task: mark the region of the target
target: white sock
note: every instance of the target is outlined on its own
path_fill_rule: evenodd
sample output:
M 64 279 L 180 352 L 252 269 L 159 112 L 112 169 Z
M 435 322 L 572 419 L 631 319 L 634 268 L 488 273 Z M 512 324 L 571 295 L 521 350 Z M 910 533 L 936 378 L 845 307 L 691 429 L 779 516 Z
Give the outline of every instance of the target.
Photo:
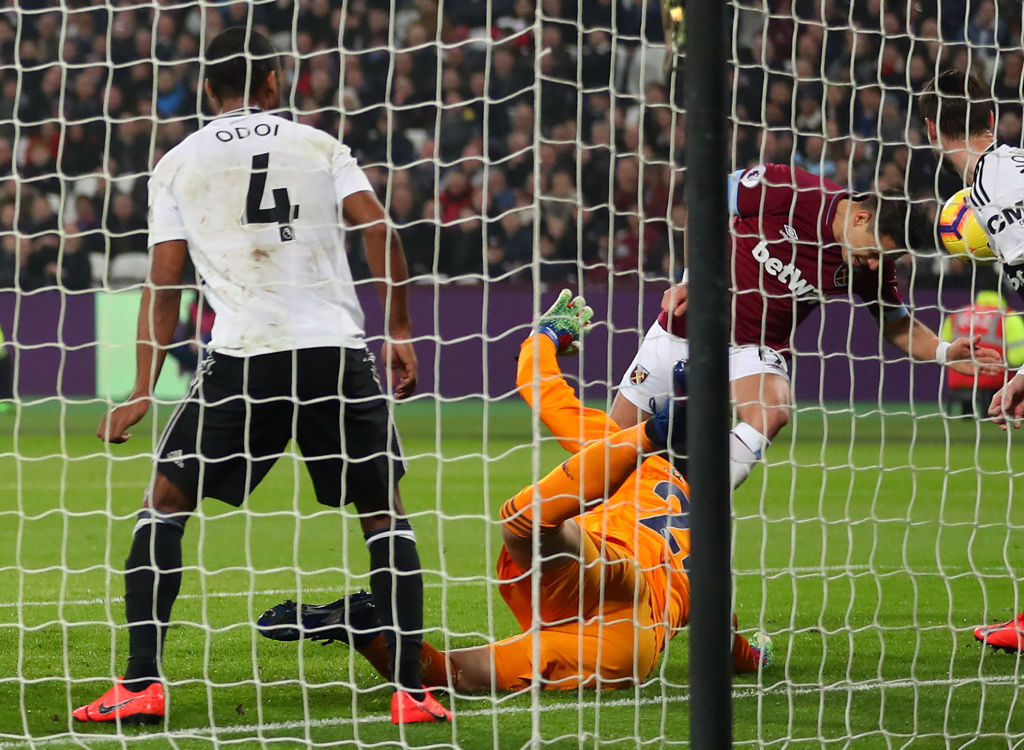
M 761 433 L 747 423 L 738 422 L 730 434 L 730 473 L 731 485 L 734 490 L 743 483 L 751 472 L 754 466 L 761 458 L 765 449 L 770 445 L 770 441 Z

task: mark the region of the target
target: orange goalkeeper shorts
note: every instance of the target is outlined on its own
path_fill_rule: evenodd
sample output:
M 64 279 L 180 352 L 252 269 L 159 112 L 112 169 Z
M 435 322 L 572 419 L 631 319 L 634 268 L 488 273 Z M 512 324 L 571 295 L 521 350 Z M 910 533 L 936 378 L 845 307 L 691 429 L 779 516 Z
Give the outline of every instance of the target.
M 626 687 L 644 679 L 653 669 L 658 659 L 659 650 L 647 583 L 630 551 L 582 530 L 582 560 L 543 574 L 540 584 L 540 629 L 533 630 L 530 575 L 521 570 L 502 548 L 497 565 L 501 594 L 525 632 L 491 645 L 495 667 L 496 686 L 504 691 L 527 688 L 536 673 L 545 689 L 574 689 L 580 686 L 610 688 Z

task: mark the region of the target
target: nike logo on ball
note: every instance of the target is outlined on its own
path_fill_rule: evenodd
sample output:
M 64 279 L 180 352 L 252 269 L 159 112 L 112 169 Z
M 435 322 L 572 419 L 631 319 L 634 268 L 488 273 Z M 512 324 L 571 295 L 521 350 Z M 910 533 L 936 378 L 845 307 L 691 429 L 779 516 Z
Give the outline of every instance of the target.
M 133 697 L 112 705 L 108 706 L 102 703 L 97 707 L 97 711 L 102 715 L 108 714 L 138 699 L 137 697 Z

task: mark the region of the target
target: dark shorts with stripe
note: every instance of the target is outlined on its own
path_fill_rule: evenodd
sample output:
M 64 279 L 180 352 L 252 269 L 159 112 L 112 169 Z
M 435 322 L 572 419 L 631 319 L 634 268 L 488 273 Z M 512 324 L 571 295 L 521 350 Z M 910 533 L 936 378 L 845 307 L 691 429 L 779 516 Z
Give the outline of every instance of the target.
M 363 513 L 390 509 L 392 489 L 406 471 L 387 399 L 382 392 L 372 356 L 367 349 L 311 348 L 238 358 L 213 352 L 201 364 L 186 397 L 171 416 L 157 450 L 157 470 L 185 492 L 197 498 L 212 497 L 236 506 L 258 485 L 294 437 L 312 479 L 318 502 L 332 507 L 352 502 Z

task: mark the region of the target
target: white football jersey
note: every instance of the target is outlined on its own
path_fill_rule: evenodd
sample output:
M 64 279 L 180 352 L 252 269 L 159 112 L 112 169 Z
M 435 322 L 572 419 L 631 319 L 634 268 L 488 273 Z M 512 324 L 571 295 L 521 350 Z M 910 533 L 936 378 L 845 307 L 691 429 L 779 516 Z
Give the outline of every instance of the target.
M 970 197 L 970 203 L 988 238 L 990 247 L 1000 260 L 1008 264 L 1016 264 L 1024 261 L 1024 149 L 1003 145 L 993 146 L 981 155 L 976 165 Z
M 348 148 L 324 132 L 257 110 L 239 110 L 219 116 L 166 153 L 153 171 L 149 184 L 149 246 L 169 240 L 186 240 L 194 264 L 205 285 L 205 294 L 216 314 L 210 349 L 236 356 L 322 346 L 354 348 L 363 346 L 363 313 L 358 301 L 346 255 L 340 212 L 341 201 L 352 193 L 373 189 Z

